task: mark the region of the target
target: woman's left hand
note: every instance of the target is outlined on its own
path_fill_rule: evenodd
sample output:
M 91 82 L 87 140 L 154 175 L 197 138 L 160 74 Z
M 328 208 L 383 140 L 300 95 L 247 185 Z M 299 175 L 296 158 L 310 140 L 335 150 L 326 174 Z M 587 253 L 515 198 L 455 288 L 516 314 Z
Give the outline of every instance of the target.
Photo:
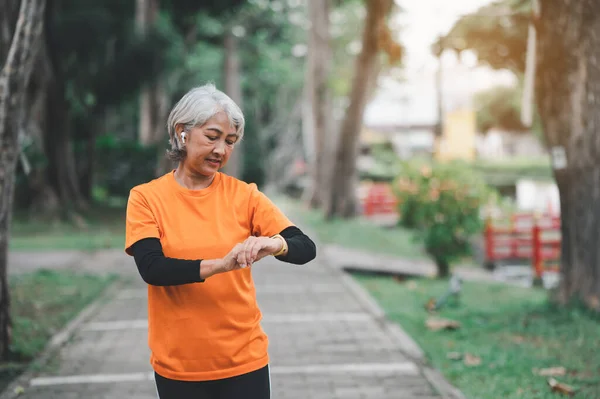
M 281 240 L 274 238 L 249 236 L 242 244 L 243 247 L 238 256 L 237 260 L 240 267 L 245 267 L 250 266 L 255 262 L 263 258 L 280 250 L 282 245 Z

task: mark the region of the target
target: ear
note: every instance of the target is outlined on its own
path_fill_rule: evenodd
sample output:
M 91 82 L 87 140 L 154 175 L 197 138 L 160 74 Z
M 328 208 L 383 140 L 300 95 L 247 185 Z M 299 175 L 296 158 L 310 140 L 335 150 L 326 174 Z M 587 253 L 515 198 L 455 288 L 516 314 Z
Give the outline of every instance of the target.
M 185 130 L 185 128 L 184 124 L 180 123 L 179 123 L 175 125 L 175 132 L 178 136 L 179 135 Z

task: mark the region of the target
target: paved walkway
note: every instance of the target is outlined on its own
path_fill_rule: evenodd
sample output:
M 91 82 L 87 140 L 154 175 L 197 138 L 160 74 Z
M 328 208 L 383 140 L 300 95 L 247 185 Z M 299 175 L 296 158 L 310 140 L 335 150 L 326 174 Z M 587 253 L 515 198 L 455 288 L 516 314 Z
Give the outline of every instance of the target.
M 256 280 L 258 300 L 264 315 L 263 325 L 270 338 L 273 399 L 406 398 L 430 399 L 439 397 L 426 377 L 431 375 L 431 370 L 424 369 L 408 355 L 419 356 L 419 351 L 401 331 L 385 321 L 382 313 L 359 286 L 337 268 L 328 266 L 325 255 L 320 254 L 314 262 L 304 266 L 285 265 L 273 259 L 266 259 L 254 266 L 253 272 Z M 131 278 L 126 286 L 111 293 L 107 301 L 93 311 L 76 327 L 70 340 L 51 356 L 48 364 L 19 382 L 26 390 L 18 397 L 27 399 L 76 398 L 96 399 L 105 398 L 157 398 L 148 361 L 146 322 L 146 288 L 138 277 L 133 261 L 119 251 L 104 251 L 86 257 L 79 253 L 65 253 L 64 267 L 88 270 L 118 272 Z M 11 272 L 23 271 L 25 262 L 19 254 L 11 257 Z M 10 398 L 14 384 L 0 398 Z M 47 258 L 40 254 L 40 262 Z

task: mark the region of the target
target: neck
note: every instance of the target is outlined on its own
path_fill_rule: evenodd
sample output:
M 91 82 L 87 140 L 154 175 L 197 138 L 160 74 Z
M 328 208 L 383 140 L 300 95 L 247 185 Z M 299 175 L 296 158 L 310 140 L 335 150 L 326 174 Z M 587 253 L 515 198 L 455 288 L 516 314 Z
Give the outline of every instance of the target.
M 184 168 L 183 165 L 179 164 L 174 174 L 176 181 L 182 186 L 188 189 L 193 190 L 198 190 L 203 189 L 209 187 L 215 178 L 215 174 L 208 176 L 195 173 Z

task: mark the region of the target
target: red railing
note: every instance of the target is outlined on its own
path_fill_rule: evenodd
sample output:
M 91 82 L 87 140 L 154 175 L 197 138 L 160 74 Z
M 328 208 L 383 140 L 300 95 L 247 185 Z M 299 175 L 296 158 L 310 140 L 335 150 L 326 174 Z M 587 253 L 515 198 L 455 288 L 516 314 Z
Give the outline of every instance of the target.
M 561 253 L 560 222 L 560 216 L 546 214 L 537 216 L 530 213 L 517 213 L 506 219 L 488 219 L 486 225 L 484 234 L 485 238 L 485 246 L 486 262 L 492 264 L 501 260 L 525 260 L 530 261 L 537 278 L 541 278 L 545 270 L 555 270 L 559 267 Z
M 382 215 L 397 214 L 397 201 L 389 184 L 383 183 L 373 183 L 367 190 L 366 196 L 363 201 L 363 214 L 366 216 Z

